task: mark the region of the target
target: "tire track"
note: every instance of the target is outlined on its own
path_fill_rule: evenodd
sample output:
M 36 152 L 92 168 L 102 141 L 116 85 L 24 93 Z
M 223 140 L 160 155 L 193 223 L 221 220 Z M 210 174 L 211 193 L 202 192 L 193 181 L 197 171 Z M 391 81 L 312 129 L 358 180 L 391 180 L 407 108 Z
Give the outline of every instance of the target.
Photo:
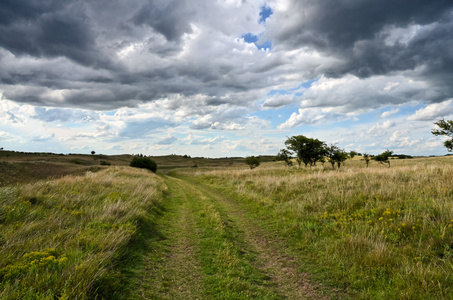
M 246 244 L 246 251 L 253 253 L 255 258 L 253 262 L 253 265 L 271 278 L 272 288 L 277 295 L 284 299 L 328 299 L 330 298 L 320 292 L 321 286 L 311 282 L 308 274 L 299 271 L 300 267 L 296 261 L 288 252 L 279 237 L 271 236 L 257 225 L 255 221 L 248 217 L 244 211 L 233 201 L 220 195 L 215 191 L 206 186 L 194 181 L 186 179 L 186 182 L 189 182 L 202 193 L 216 202 L 235 225 L 242 234 L 242 237 Z
M 234 201 L 222 196 L 214 190 L 189 178 L 182 178 L 163 176 L 170 192 L 165 205 L 166 210 L 159 220 L 158 228 L 162 237 L 151 242 L 152 251 L 145 260 L 145 264 L 134 299 L 318 299 L 329 299 L 320 292 L 320 286 L 311 283 L 308 275 L 299 271 L 300 265 L 289 253 L 280 239 L 272 236 L 264 230 Z
M 193 214 L 186 193 L 180 190 L 174 179 L 164 177 L 170 193 L 166 200 L 166 211 L 161 219 L 158 229 L 161 234 L 161 239 L 151 242 L 152 253 L 145 260 L 144 272 L 142 272 L 141 285 L 137 290 L 134 298 L 147 299 L 203 299 L 202 274 L 200 264 L 195 254 L 197 237 L 195 232 Z

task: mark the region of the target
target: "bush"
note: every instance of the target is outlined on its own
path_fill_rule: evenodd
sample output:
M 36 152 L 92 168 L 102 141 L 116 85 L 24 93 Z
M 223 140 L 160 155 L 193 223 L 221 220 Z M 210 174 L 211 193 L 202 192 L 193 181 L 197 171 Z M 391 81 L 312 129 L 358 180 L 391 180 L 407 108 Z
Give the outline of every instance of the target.
M 151 160 L 150 158 L 142 157 L 134 157 L 130 164 L 131 167 L 142 168 L 147 169 L 155 173 L 156 173 L 157 169 L 157 165 L 155 161 Z
M 259 157 L 249 156 L 251 157 L 247 157 L 245 158 L 245 162 L 248 166 L 249 164 L 250 169 L 252 169 L 259 166 L 260 165 L 260 161 Z

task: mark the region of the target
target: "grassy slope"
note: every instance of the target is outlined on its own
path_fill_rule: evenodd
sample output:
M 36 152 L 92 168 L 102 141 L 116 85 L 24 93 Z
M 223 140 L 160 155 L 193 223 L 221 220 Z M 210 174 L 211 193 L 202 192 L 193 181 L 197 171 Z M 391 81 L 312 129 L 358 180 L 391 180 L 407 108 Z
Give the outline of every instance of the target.
M 47 153 L 26 153 L 10 151 L 0 151 L 0 186 L 5 186 L 17 183 L 27 183 L 47 178 L 53 178 L 71 174 L 82 174 L 87 171 L 94 172 L 106 167 L 101 165 L 101 162 L 105 162 L 111 165 L 118 166 L 128 166 L 134 156 L 128 155 L 113 155 L 109 156 L 100 154 L 93 155 L 77 154 L 71 154 L 67 155 Z M 176 155 L 150 157 L 158 164 L 158 173 L 166 173 L 171 170 L 179 168 L 210 167 L 215 167 L 219 168 L 235 166 L 244 166 L 244 158 L 221 158 L 217 159 L 205 158 L 193 158 Z M 271 161 L 273 157 L 267 156 L 262 156 L 261 161 Z
M 121 167 L 114 167 L 95 173 L 90 172 L 82 176 L 67 176 L 62 178 L 0 188 L 0 299 L 85 299 L 97 295 L 98 299 L 123 299 L 126 292 L 123 272 L 118 267 L 133 263 L 134 248 L 138 246 L 143 230 L 151 228 L 153 215 L 152 210 L 159 206 L 161 192 L 166 188 L 158 177 L 147 171 Z
M 315 274 L 315 278 L 349 290 L 354 297 L 365 298 L 381 298 L 436 299 L 453 297 L 453 207 L 451 203 L 453 196 L 453 163 L 451 157 L 405 160 L 393 160 L 391 169 L 373 163 L 366 169 L 361 161 L 348 161 L 345 169 L 338 171 L 327 168 L 287 169 L 275 164 L 269 164 L 254 170 L 239 169 L 202 171 L 187 170 L 181 172 L 230 196 L 237 201 L 269 231 L 281 236 L 305 265 L 303 270 Z

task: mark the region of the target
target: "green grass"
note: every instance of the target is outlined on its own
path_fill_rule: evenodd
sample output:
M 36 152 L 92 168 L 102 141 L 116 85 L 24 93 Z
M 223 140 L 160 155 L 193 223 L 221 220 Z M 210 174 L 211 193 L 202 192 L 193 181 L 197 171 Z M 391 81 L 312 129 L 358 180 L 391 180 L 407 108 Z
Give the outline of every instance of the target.
M 178 299 L 182 298 L 201 299 L 280 299 L 269 286 L 269 278 L 251 263 L 254 259 L 254 254 L 246 250 L 246 246 L 241 234 L 220 205 L 217 199 L 185 181 L 166 177 L 165 181 L 170 190 L 164 205 L 166 211 L 161 224 L 162 240 L 153 241 L 153 251 L 147 256 L 148 264 L 145 268 L 151 270 L 137 287 L 140 294 L 152 299 Z
M 230 196 L 240 204 L 269 231 L 281 236 L 305 265 L 304 269 L 321 281 L 349 291 L 354 297 L 385 299 L 393 298 L 416 299 L 437 299 L 453 297 L 453 208 L 453 162 L 451 157 L 407 160 L 393 160 L 391 169 L 372 163 L 368 169 L 362 161 L 349 161 L 344 169 L 334 171 L 327 167 L 289 169 L 273 163 L 253 170 L 240 169 L 220 170 L 186 170 L 181 172 Z
M 158 206 L 160 201 L 160 194 L 165 188 L 161 180 L 150 172 L 128 168 L 117 167 L 106 169 L 96 173 L 89 172 L 83 176 L 67 176 L 59 179 L 42 181 L 32 184 L 11 186 L 0 188 L 0 299 L 85 299 L 97 297 L 99 299 L 122 299 L 127 290 L 125 283 L 126 275 L 122 271 L 131 261 L 128 255 L 135 255 L 127 246 L 137 244 L 147 224 L 153 223 L 151 209 Z

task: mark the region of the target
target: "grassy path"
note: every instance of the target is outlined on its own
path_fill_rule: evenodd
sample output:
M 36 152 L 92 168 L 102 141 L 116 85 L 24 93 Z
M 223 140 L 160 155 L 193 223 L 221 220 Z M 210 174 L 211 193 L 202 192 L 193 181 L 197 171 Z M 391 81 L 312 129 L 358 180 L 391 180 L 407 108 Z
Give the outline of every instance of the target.
M 151 251 L 145 260 L 145 265 L 137 279 L 134 299 L 247 299 L 251 298 L 262 299 L 325 299 L 309 281 L 307 275 L 299 272 L 299 266 L 281 244 L 279 239 L 265 232 L 232 201 L 225 198 L 200 183 L 172 177 L 164 177 L 169 193 L 166 203 L 166 210 L 163 214 L 158 229 L 161 233 L 159 238 L 152 241 Z
M 328 298 L 316 290 L 320 287 L 311 283 L 308 275 L 299 271 L 299 266 L 284 245 L 282 240 L 276 236 L 263 230 L 255 221 L 247 216 L 246 212 L 239 207 L 236 203 L 201 184 L 194 181 L 189 181 L 199 192 L 204 194 L 217 204 L 220 210 L 224 212 L 242 235 L 246 248 L 254 257 L 252 265 L 268 276 L 270 281 L 270 286 L 275 294 L 284 299 L 326 299 Z
M 202 294 L 200 264 L 193 252 L 196 240 L 193 215 L 190 206 L 189 200 L 184 192 L 180 191 L 177 182 L 173 180 L 166 179 L 165 181 L 169 190 L 169 195 L 166 202 L 164 215 L 160 219 L 157 229 L 159 233 L 150 244 L 151 254 L 145 257 L 143 269 L 139 273 L 137 285 L 138 287 L 131 298 L 138 299 L 200 299 Z

